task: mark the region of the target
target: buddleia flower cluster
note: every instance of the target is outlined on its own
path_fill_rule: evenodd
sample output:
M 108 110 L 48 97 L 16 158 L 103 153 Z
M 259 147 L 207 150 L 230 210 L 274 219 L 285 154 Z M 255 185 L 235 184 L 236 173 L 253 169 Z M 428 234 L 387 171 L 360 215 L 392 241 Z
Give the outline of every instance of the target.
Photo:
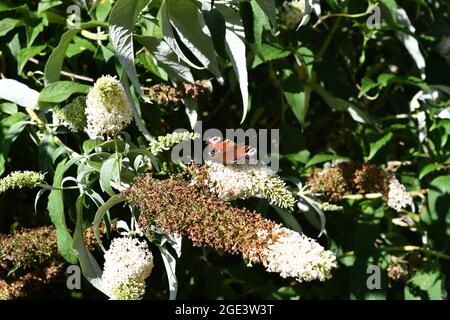
M 0 300 L 10 300 L 24 297 L 37 291 L 54 280 L 62 273 L 64 265 L 64 261 L 58 252 L 56 231 L 53 226 L 44 226 L 32 229 L 23 229 L 15 230 L 9 235 L 0 234 Z
M 159 136 L 156 141 L 151 142 L 149 147 L 152 154 L 156 155 L 161 152 L 172 148 L 178 144 L 190 140 L 194 140 L 200 137 L 198 133 L 191 133 L 186 131 L 184 132 L 176 132 L 163 136 Z
M 218 195 L 219 198 L 227 201 L 237 199 L 247 199 L 252 197 L 263 198 L 267 199 L 271 203 L 283 208 L 292 209 L 296 201 L 292 193 L 288 190 L 284 181 L 272 170 L 266 164 L 229 164 L 225 165 L 221 163 L 213 161 L 206 161 L 204 168 L 205 174 L 198 175 L 202 181 L 197 181 L 198 179 L 194 178 L 194 182 L 202 184 L 209 188 L 210 191 Z
M 413 204 L 413 200 L 410 194 L 406 190 L 405 186 L 398 181 L 394 176 L 391 176 L 388 181 L 388 187 L 387 202 L 388 206 L 399 212 L 403 209 Z
M 40 173 L 32 171 L 14 171 L 5 177 L 0 180 L 0 193 L 5 192 L 10 189 L 33 188 L 44 181 L 44 175 Z
M 132 109 L 127 99 L 124 89 L 119 81 L 114 77 L 107 75 L 98 79 L 88 94 L 86 102 L 87 132 L 90 138 L 93 139 L 105 135 L 108 137 L 114 136 L 131 122 L 132 118 Z
M 299 282 L 317 280 L 323 281 L 331 277 L 331 270 L 336 267 L 336 262 L 335 257 L 331 251 L 326 250 L 314 240 L 296 232 L 288 229 L 277 224 L 273 229 L 269 231 L 262 229 L 257 232 L 258 238 L 267 239 L 267 245 L 260 254 L 262 262 L 268 272 L 275 272 L 279 273 L 281 277 L 286 278 L 290 277 L 294 278 Z
M 59 125 L 65 126 L 70 130 L 75 133 L 83 131 L 87 124 L 87 120 L 85 112 L 86 106 L 86 97 L 79 96 L 66 106 L 62 108 L 55 110 L 54 114 L 55 122 Z
M 303 18 L 305 11 L 306 0 L 294 0 L 292 1 L 285 1 L 282 6 L 281 15 L 282 20 L 287 29 L 296 29 L 299 25 Z
M 106 251 L 104 256 L 105 260 L 102 281 L 104 292 L 113 300 L 141 300 L 145 292 L 145 280 L 150 275 L 153 268 L 153 256 L 148 247 L 147 243 L 131 237 L 127 236 L 113 239 L 111 243 L 110 248 Z
M 309 177 L 307 182 L 307 186 L 312 193 L 326 198 L 327 201 L 336 202 L 342 200 L 346 194 L 357 193 L 380 193 L 388 206 L 397 211 L 400 211 L 408 207 L 413 205 L 413 200 L 410 194 L 406 190 L 405 186 L 400 183 L 392 174 L 386 172 L 380 168 L 372 165 L 358 165 L 350 163 L 342 163 L 332 167 L 316 172 Z
M 166 84 L 158 84 L 154 85 L 148 89 L 148 97 L 152 100 L 156 102 L 161 105 L 167 105 L 170 103 L 177 103 L 187 98 L 195 98 L 200 95 L 212 92 L 212 86 L 210 81 L 206 80 L 198 80 L 193 83 L 184 82 L 179 84 L 176 88 Z
M 249 266 L 261 262 L 268 272 L 277 272 L 283 277 L 294 277 L 298 282 L 316 280 L 323 281 L 331 276 L 331 270 L 336 267 L 336 259 L 333 253 L 325 249 L 314 240 L 284 227 L 270 220 L 264 218 L 255 211 L 250 211 L 245 208 L 236 208 L 218 198 L 213 194 L 206 192 L 199 186 L 195 186 L 177 175 L 159 182 L 150 174 L 137 177 L 130 188 L 122 192 L 122 196 L 140 210 L 139 226 L 149 237 L 154 227 L 161 229 L 168 234 L 177 234 L 189 238 L 194 246 L 205 247 L 211 247 L 232 254 L 241 254 L 243 258 L 247 260 Z

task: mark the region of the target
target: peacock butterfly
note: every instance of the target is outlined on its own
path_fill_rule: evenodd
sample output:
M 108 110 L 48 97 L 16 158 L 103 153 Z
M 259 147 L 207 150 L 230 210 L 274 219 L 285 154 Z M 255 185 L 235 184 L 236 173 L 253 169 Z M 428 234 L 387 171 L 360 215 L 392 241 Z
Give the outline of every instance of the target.
M 247 145 L 241 145 L 234 142 L 228 139 L 223 139 L 217 136 L 215 136 L 208 139 L 207 141 L 209 152 L 210 159 L 227 164 L 231 164 L 235 163 L 240 159 L 253 157 L 257 152 L 257 148 L 251 148 Z

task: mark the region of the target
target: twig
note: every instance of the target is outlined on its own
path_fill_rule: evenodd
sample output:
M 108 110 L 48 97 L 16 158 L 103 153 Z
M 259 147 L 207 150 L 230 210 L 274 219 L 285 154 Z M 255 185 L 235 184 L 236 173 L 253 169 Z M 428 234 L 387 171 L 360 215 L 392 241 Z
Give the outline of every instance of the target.
M 409 252 L 418 251 L 431 255 L 442 258 L 448 260 L 450 260 L 450 255 L 448 255 L 429 249 L 417 246 L 414 246 L 408 245 L 406 246 L 394 247 L 390 247 L 384 248 L 388 251 L 398 251 Z
M 364 194 L 344 195 L 343 198 L 346 199 L 357 200 L 366 199 L 374 199 L 383 197 L 384 196 L 380 193 L 366 193 L 368 194 Z M 428 189 L 422 189 L 414 191 L 406 192 L 412 196 L 415 196 L 422 195 L 428 192 Z

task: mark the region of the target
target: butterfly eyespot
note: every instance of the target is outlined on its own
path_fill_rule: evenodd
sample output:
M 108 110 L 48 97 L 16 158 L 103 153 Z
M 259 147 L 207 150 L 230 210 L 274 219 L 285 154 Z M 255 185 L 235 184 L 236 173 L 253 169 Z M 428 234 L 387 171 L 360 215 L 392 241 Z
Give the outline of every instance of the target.
M 214 149 L 216 150 L 211 150 L 210 152 L 210 156 L 211 155 L 217 154 L 221 152 L 221 150 Z

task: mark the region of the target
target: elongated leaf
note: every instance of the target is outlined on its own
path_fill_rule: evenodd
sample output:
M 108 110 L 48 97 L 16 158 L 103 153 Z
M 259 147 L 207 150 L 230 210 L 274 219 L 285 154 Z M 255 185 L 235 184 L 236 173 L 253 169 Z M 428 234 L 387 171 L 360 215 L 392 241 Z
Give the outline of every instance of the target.
M 255 1 L 268 17 L 272 25 L 275 26 L 276 24 L 276 12 L 275 1 L 273 0 L 255 0 Z
M 450 240 L 450 175 L 436 177 L 429 185 L 428 200 L 428 209 L 421 213 L 421 220 L 427 227 L 427 231 L 431 245 L 438 250 L 448 248 L 448 244 Z
M 44 74 L 45 82 L 47 83 L 51 83 L 59 80 L 66 51 L 68 46 L 72 41 L 75 36 L 82 30 L 87 29 L 98 26 L 102 26 L 104 24 L 100 22 L 88 22 L 80 25 L 80 29 L 72 29 L 65 32 L 62 36 L 60 41 L 58 45 L 52 52 L 49 57 L 45 66 Z
M 214 8 L 210 10 L 203 10 L 203 15 L 206 23 L 211 34 L 212 39 L 215 49 L 218 54 L 224 58 L 226 58 L 225 43 L 225 20 L 221 13 L 216 9 Z
M 7 18 L 0 20 L 0 37 L 4 36 L 5 35 L 16 27 L 20 21 L 20 20 L 8 18 Z
M 105 249 L 102 243 L 100 234 L 99 229 L 99 227 L 105 215 L 108 211 L 111 208 L 115 205 L 119 203 L 124 202 L 125 200 L 121 194 L 117 194 L 104 203 L 97 211 L 94 218 L 93 225 L 94 234 L 99 245 L 104 252 L 106 250 Z
M 239 15 L 232 9 L 224 5 L 217 5 L 217 7 L 225 18 L 226 22 L 226 32 L 225 36 L 226 40 L 226 51 L 229 56 L 238 79 L 242 98 L 243 108 L 243 115 L 241 121 L 242 124 L 246 117 L 248 110 L 249 95 L 248 92 L 248 80 L 246 58 L 245 33 L 242 21 Z
M 7 114 L 12 115 L 18 112 L 18 108 L 16 104 L 11 102 L 3 102 L 5 103 L 0 103 L 0 112 Z
M 13 115 L 4 118 L 0 120 L 0 146 L 1 150 L 0 157 L 0 176 L 4 173 L 6 160 L 8 156 L 10 147 L 12 143 L 16 140 L 19 135 L 23 130 L 27 124 L 25 120 L 29 117 L 23 113 L 20 112 Z
M 38 104 L 39 92 L 35 91 L 24 84 L 12 79 L 0 79 L 0 98 L 13 102 L 20 106 L 27 107 L 33 109 L 38 109 Z
M 139 82 L 135 65 L 134 58 L 133 31 L 138 15 L 148 4 L 150 0 L 118 0 L 115 4 L 111 12 L 109 22 L 109 32 L 112 45 L 116 53 L 117 57 L 139 95 L 143 95 Z
M 78 258 L 84 277 L 96 288 L 104 293 L 102 281 L 102 270 L 101 268 L 93 256 L 87 248 L 84 241 L 83 215 L 82 210 L 83 210 L 84 194 L 81 194 L 78 198 L 76 203 L 77 219 L 76 226 L 74 234 L 73 243 L 73 248 Z
M 59 80 L 65 54 L 66 51 L 69 44 L 73 38 L 79 31 L 78 29 L 72 29 L 65 32 L 62 36 L 60 41 L 58 45 L 52 52 L 47 61 L 45 68 L 44 75 L 46 83 L 51 83 Z
M 119 176 L 119 171 L 117 155 L 115 154 L 114 154 L 104 162 L 103 163 L 101 167 L 100 174 L 100 185 L 103 191 L 107 193 L 111 196 L 115 194 L 112 190 L 111 186 L 111 182 L 117 177 Z
M 284 96 L 291 109 L 298 120 L 302 126 L 304 126 L 307 110 L 308 112 L 308 103 L 306 94 L 305 96 L 304 88 L 299 79 L 291 70 L 285 69 L 283 72 L 283 76 L 280 82 L 282 87 Z
M 87 94 L 91 88 L 90 86 L 70 81 L 59 81 L 48 84 L 42 91 L 39 96 L 39 101 L 43 102 L 56 103 L 62 102 L 66 100 L 73 94 L 78 93 Z
M 370 143 L 370 152 L 368 156 L 367 157 L 366 161 L 370 161 L 384 145 L 385 145 L 392 139 L 393 135 L 393 133 L 392 132 L 388 132 L 379 139 L 375 141 Z
M 396 34 L 399 39 L 403 44 L 415 62 L 421 74 L 421 78 L 424 79 L 426 78 L 425 70 L 426 66 L 425 60 L 420 50 L 418 41 L 411 34 L 416 34 L 415 33 L 415 28 L 412 24 L 405 10 L 399 7 L 396 11 L 397 23 L 401 24 L 410 31 L 410 35 L 404 32 L 397 32 Z
M 189 68 L 183 62 L 179 61 L 178 57 L 172 50 L 168 44 L 163 40 L 158 39 L 154 37 L 140 37 L 136 36 L 137 41 L 144 45 L 155 58 L 157 60 L 157 64 L 163 69 L 164 69 L 172 80 L 176 82 L 187 82 L 194 83 L 194 79 L 192 74 Z
M 18 71 L 17 69 L 18 74 L 22 74 L 23 69 L 28 61 L 35 56 L 42 52 L 46 47 L 46 45 L 39 45 L 41 46 L 36 46 L 24 48 L 19 51 L 18 60 Z
M 158 247 L 165 266 L 167 276 L 169 285 L 169 299 L 171 300 L 175 300 L 177 295 L 178 285 L 176 274 L 176 260 L 172 255 L 169 250 L 165 247 L 163 243 Z
M 298 206 L 301 210 L 301 206 L 300 201 L 305 202 L 307 205 L 309 210 L 302 210 L 307 220 L 315 227 L 320 231 L 319 236 L 318 234 L 319 238 L 324 232 L 326 235 L 326 217 L 323 211 L 316 205 L 312 199 L 310 199 L 306 196 L 300 196 L 299 199 Z
M 373 123 L 369 115 L 364 111 L 360 109 L 353 104 L 340 98 L 336 98 L 326 91 L 323 87 L 316 83 L 311 83 L 310 85 L 322 98 L 329 106 L 331 108 L 335 110 L 342 111 L 347 111 L 354 120 L 361 123 Z
M 291 229 L 300 233 L 302 233 L 302 229 L 300 225 L 292 213 L 293 212 L 283 209 L 282 209 L 276 206 L 272 206 L 272 208 L 274 208 L 278 214 L 282 219 L 285 225 Z
M 317 164 L 329 161 L 334 160 L 351 161 L 348 158 L 335 155 L 327 154 L 319 154 L 312 157 L 305 166 L 307 168 Z
M 164 0 L 161 6 L 159 13 L 160 17 L 158 18 L 162 32 L 165 40 L 169 46 L 177 56 L 191 67 L 197 69 L 204 69 L 204 67 L 197 65 L 188 59 L 181 49 L 174 34 L 170 20 L 167 2 L 169 0 Z
M 177 33 L 181 41 L 194 55 L 202 64 L 206 68 L 210 71 L 222 82 L 222 76 L 217 61 L 213 43 L 211 37 L 209 30 L 206 26 L 203 16 L 199 8 L 190 0 L 166 0 L 168 13 L 170 21 Z
M 77 257 L 72 247 L 72 237 L 67 228 L 64 209 L 63 190 L 53 189 L 50 193 L 47 207 L 52 222 L 56 229 L 58 250 L 67 262 L 74 264 L 77 262 Z M 53 183 L 53 187 L 60 188 L 65 171 L 70 167 L 70 162 L 66 163 L 66 160 L 62 160 L 58 165 L 55 172 Z

